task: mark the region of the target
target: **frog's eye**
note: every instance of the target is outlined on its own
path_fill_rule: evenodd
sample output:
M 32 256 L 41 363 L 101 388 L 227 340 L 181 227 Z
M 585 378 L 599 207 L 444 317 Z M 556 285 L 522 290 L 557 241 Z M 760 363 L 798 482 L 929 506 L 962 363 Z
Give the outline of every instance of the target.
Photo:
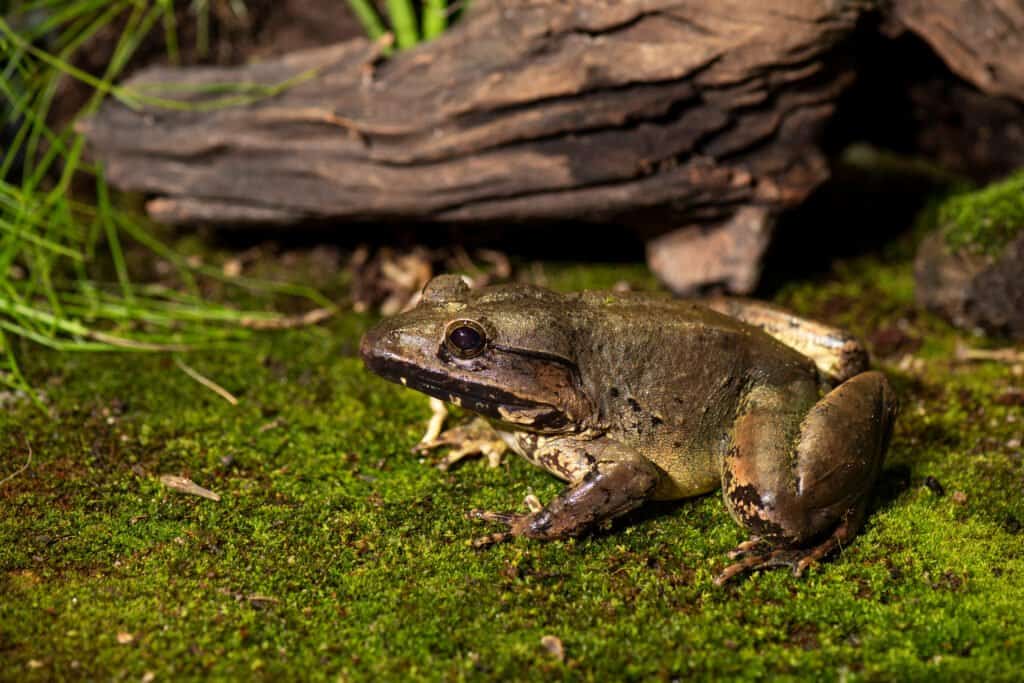
M 465 359 L 472 358 L 482 353 L 486 344 L 486 336 L 482 327 L 476 322 L 469 320 L 457 320 L 449 323 L 446 332 L 446 344 L 450 352 L 457 357 Z

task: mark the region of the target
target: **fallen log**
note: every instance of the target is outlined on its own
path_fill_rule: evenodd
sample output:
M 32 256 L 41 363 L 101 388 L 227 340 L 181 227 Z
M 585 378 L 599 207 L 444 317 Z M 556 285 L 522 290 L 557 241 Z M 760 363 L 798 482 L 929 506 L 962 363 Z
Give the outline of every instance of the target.
M 818 142 L 840 94 L 854 80 L 850 62 L 835 55 L 871 3 L 824 0 L 771 0 L 755 3 L 652 0 L 551 2 L 538 0 L 476 2 L 471 16 L 437 40 L 381 61 L 378 47 L 360 39 L 236 68 L 147 69 L 125 85 L 130 88 L 160 89 L 194 105 L 193 109 L 131 108 L 113 100 L 82 127 L 112 182 L 123 188 L 155 194 L 146 207 L 156 219 L 171 223 L 287 224 L 305 221 L 404 220 L 443 222 L 574 220 L 641 224 L 650 236 L 676 229 L 682 232 L 649 242 L 649 262 L 677 292 L 716 284 L 744 293 L 757 284 L 761 258 L 779 212 L 802 201 L 829 173 Z M 302 82 L 242 107 L 209 106 L 230 83 L 277 85 L 292 79 Z M 907 1 L 895 21 L 921 33 L 950 16 Z M 1022 92 L 1017 72 L 1004 66 L 994 75 L 983 68 L 988 90 L 1004 95 Z M 961 74 L 971 79 L 976 65 L 958 53 Z

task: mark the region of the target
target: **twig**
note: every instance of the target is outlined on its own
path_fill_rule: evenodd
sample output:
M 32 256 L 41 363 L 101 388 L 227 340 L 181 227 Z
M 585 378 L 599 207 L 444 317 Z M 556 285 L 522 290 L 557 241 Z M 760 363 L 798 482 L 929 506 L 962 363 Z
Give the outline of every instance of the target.
M 28 455 L 25 463 L 17 470 L 0 481 L 0 486 L 2 486 L 11 480 L 18 476 L 29 468 L 33 456 L 33 452 L 30 443 L 26 442 L 28 450 Z
M 957 360 L 966 361 L 994 361 L 1008 363 L 1019 363 L 1024 362 L 1024 350 L 1020 350 L 1013 348 L 991 349 L 974 349 L 962 344 L 958 344 L 955 354 Z
M 238 405 L 238 399 L 227 390 L 212 380 L 204 376 L 180 360 L 180 358 L 175 357 L 174 362 L 183 372 L 191 378 L 214 392 L 226 400 L 232 405 Z

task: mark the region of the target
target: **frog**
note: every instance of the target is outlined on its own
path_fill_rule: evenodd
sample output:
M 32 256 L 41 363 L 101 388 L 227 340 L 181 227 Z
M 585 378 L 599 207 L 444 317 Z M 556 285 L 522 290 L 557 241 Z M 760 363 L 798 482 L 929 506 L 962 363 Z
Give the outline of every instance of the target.
M 787 566 L 797 576 L 845 545 L 860 531 L 887 451 L 898 410 L 898 401 L 884 373 L 870 369 L 866 348 L 848 333 L 757 300 L 725 297 L 691 301 L 653 292 L 555 292 L 535 285 L 515 283 L 472 289 L 460 276 L 445 274 L 428 281 L 415 308 L 375 324 L 360 340 L 360 354 L 367 369 L 381 377 L 458 406 L 483 418 L 512 451 L 567 483 L 564 490 L 544 505 L 537 500 L 522 512 L 470 509 L 468 516 L 501 529 L 471 541 L 478 549 L 520 537 L 544 541 L 573 538 L 608 527 L 611 521 L 654 501 L 670 501 L 706 495 L 720 489 L 726 509 L 748 537 L 727 554 L 730 561 L 713 580 L 720 585 L 746 572 Z

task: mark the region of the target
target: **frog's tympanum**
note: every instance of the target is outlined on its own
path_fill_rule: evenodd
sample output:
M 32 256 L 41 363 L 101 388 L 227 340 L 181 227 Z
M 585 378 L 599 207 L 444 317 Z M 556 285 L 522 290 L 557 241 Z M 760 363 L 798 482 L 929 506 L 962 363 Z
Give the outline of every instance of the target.
M 481 546 L 518 536 L 549 540 L 576 536 L 653 500 L 672 500 L 722 489 L 727 510 L 751 535 L 729 555 L 738 561 L 721 572 L 719 583 L 747 570 L 784 565 L 798 574 L 852 537 L 862 524 L 871 489 L 881 467 L 896 413 L 896 400 L 884 375 L 866 370 L 867 353 L 847 334 L 760 303 L 726 298 L 697 303 L 638 293 L 554 293 L 534 286 L 512 285 L 470 290 L 458 276 L 445 275 L 430 281 L 417 308 L 382 322 L 363 337 L 360 351 L 367 366 L 379 375 L 485 416 L 512 450 L 567 482 L 567 488 L 549 503 L 524 514 L 472 511 L 471 516 L 507 527 L 475 542 Z

